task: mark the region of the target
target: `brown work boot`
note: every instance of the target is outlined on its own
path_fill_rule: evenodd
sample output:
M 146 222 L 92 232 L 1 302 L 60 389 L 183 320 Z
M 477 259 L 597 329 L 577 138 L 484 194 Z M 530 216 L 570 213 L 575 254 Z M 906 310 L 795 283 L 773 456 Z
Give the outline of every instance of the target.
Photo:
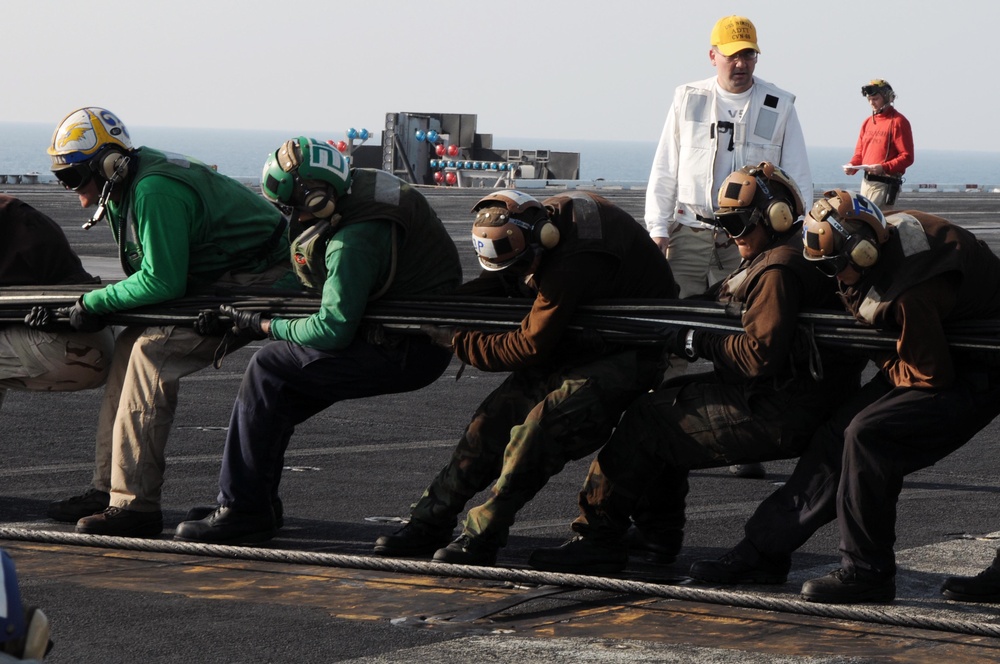
M 113 536 L 130 537 L 156 537 L 163 531 L 162 512 L 158 510 L 154 512 L 140 512 L 117 507 L 109 507 L 103 511 L 97 514 L 82 518 L 77 523 L 76 532 L 80 533 Z

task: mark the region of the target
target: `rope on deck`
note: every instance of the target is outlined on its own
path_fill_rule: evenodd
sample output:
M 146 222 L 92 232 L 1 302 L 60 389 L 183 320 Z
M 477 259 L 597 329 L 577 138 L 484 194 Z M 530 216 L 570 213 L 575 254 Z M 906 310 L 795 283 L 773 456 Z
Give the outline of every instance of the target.
M 154 539 L 143 539 L 0 527 L 0 539 L 162 553 L 194 555 L 228 559 L 310 565 L 362 570 L 557 586 L 591 590 L 617 592 L 679 600 L 886 625 L 989 637 L 1000 637 L 1000 625 L 925 616 L 882 606 L 816 604 L 801 600 L 710 588 L 661 584 L 623 579 L 500 567 L 485 567 L 440 563 L 410 559 L 273 549 L 245 546 L 217 545 Z

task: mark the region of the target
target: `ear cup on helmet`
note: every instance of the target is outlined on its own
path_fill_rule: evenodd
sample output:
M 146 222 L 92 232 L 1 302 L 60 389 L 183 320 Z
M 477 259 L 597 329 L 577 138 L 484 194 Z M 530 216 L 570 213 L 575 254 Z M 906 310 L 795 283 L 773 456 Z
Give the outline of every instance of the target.
M 767 206 L 764 217 L 766 222 L 772 230 L 778 233 L 782 233 L 787 232 L 791 228 L 795 221 L 796 217 L 791 207 L 784 200 L 774 200 Z
M 550 221 L 546 220 L 535 225 L 532 232 L 536 243 L 541 245 L 544 249 L 552 249 L 558 245 L 561 235 L 559 229 Z
M 326 187 L 315 187 L 317 188 L 306 189 L 303 193 L 303 207 L 309 212 L 315 216 L 321 218 L 328 218 L 333 215 L 335 208 L 335 196 L 330 188 Z
M 97 175 L 108 181 L 124 179 L 128 174 L 128 161 L 122 161 L 127 159 L 127 155 L 120 151 L 115 149 L 107 149 L 104 154 L 100 154 L 93 159 L 93 168 Z
M 877 263 L 879 256 L 879 250 L 876 244 L 867 239 L 859 237 L 852 241 L 846 252 L 852 263 L 861 268 L 869 268 Z

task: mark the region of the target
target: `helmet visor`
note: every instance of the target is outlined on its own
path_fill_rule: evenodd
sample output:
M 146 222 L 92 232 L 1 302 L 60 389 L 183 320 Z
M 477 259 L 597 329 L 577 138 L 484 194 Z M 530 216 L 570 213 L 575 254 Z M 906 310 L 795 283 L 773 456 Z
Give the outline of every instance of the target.
M 61 184 L 67 189 L 74 191 L 78 191 L 83 187 L 89 183 L 93 176 L 93 174 L 87 163 L 75 163 L 55 171 L 54 174 Z
M 742 237 L 756 226 L 756 219 L 755 210 L 749 208 L 728 211 L 720 213 L 716 213 L 715 220 L 715 225 L 722 228 L 730 237 L 734 239 Z
M 826 276 L 831 278 L 835 277 L 847 267 L 849 263 L 848 257 L 842 253 L 838 255 L 819 258 L 813 258 L 807 257 L 817 268 L 822 273 Z

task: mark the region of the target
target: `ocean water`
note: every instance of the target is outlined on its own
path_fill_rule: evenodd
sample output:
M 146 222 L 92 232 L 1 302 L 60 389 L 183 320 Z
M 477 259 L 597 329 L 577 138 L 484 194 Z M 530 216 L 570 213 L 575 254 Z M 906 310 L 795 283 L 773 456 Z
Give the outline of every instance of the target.
M 133 143 L 188 155 L 217 166 L 219 171 L 242 180 L 256 181 L 267 154 L 291 136 L 287 131 L 267 130 L 233 130 L 148 127 L 130 127 Z M 643 183 L 647 180 L 656 146 L 655 141 L 612 141 L 494 137 L 494 147 L 577 152 L 581 154 L 581 180 L 599 179 Z M 933 150 L 921 151 L 918 144 L 915 164 L 906 173 L 906 188 L 921 184 L 936 184 L 943 189 L 962 189 L 973 186 L 991 189 L 1000 187 L 1000 152 L 960 152 Z M 54 127 L 46 124 L 0 122 L 0 174 L 40 173 L 42 180 L 49 180 L 49 159 L 46 153 Z M 840 168 L 853 154 L 853 145 L 838 147 L 812 147 L 808 148 L 814 183 L 817 189 L 833 187 L 858 188 L 861 176 L 846 177 Z M 342 139 L 343 130 L 327 136 L 313 135 L 318 139 Z M 378 131 L 369 143 L 378 144 L 381 135 Z

